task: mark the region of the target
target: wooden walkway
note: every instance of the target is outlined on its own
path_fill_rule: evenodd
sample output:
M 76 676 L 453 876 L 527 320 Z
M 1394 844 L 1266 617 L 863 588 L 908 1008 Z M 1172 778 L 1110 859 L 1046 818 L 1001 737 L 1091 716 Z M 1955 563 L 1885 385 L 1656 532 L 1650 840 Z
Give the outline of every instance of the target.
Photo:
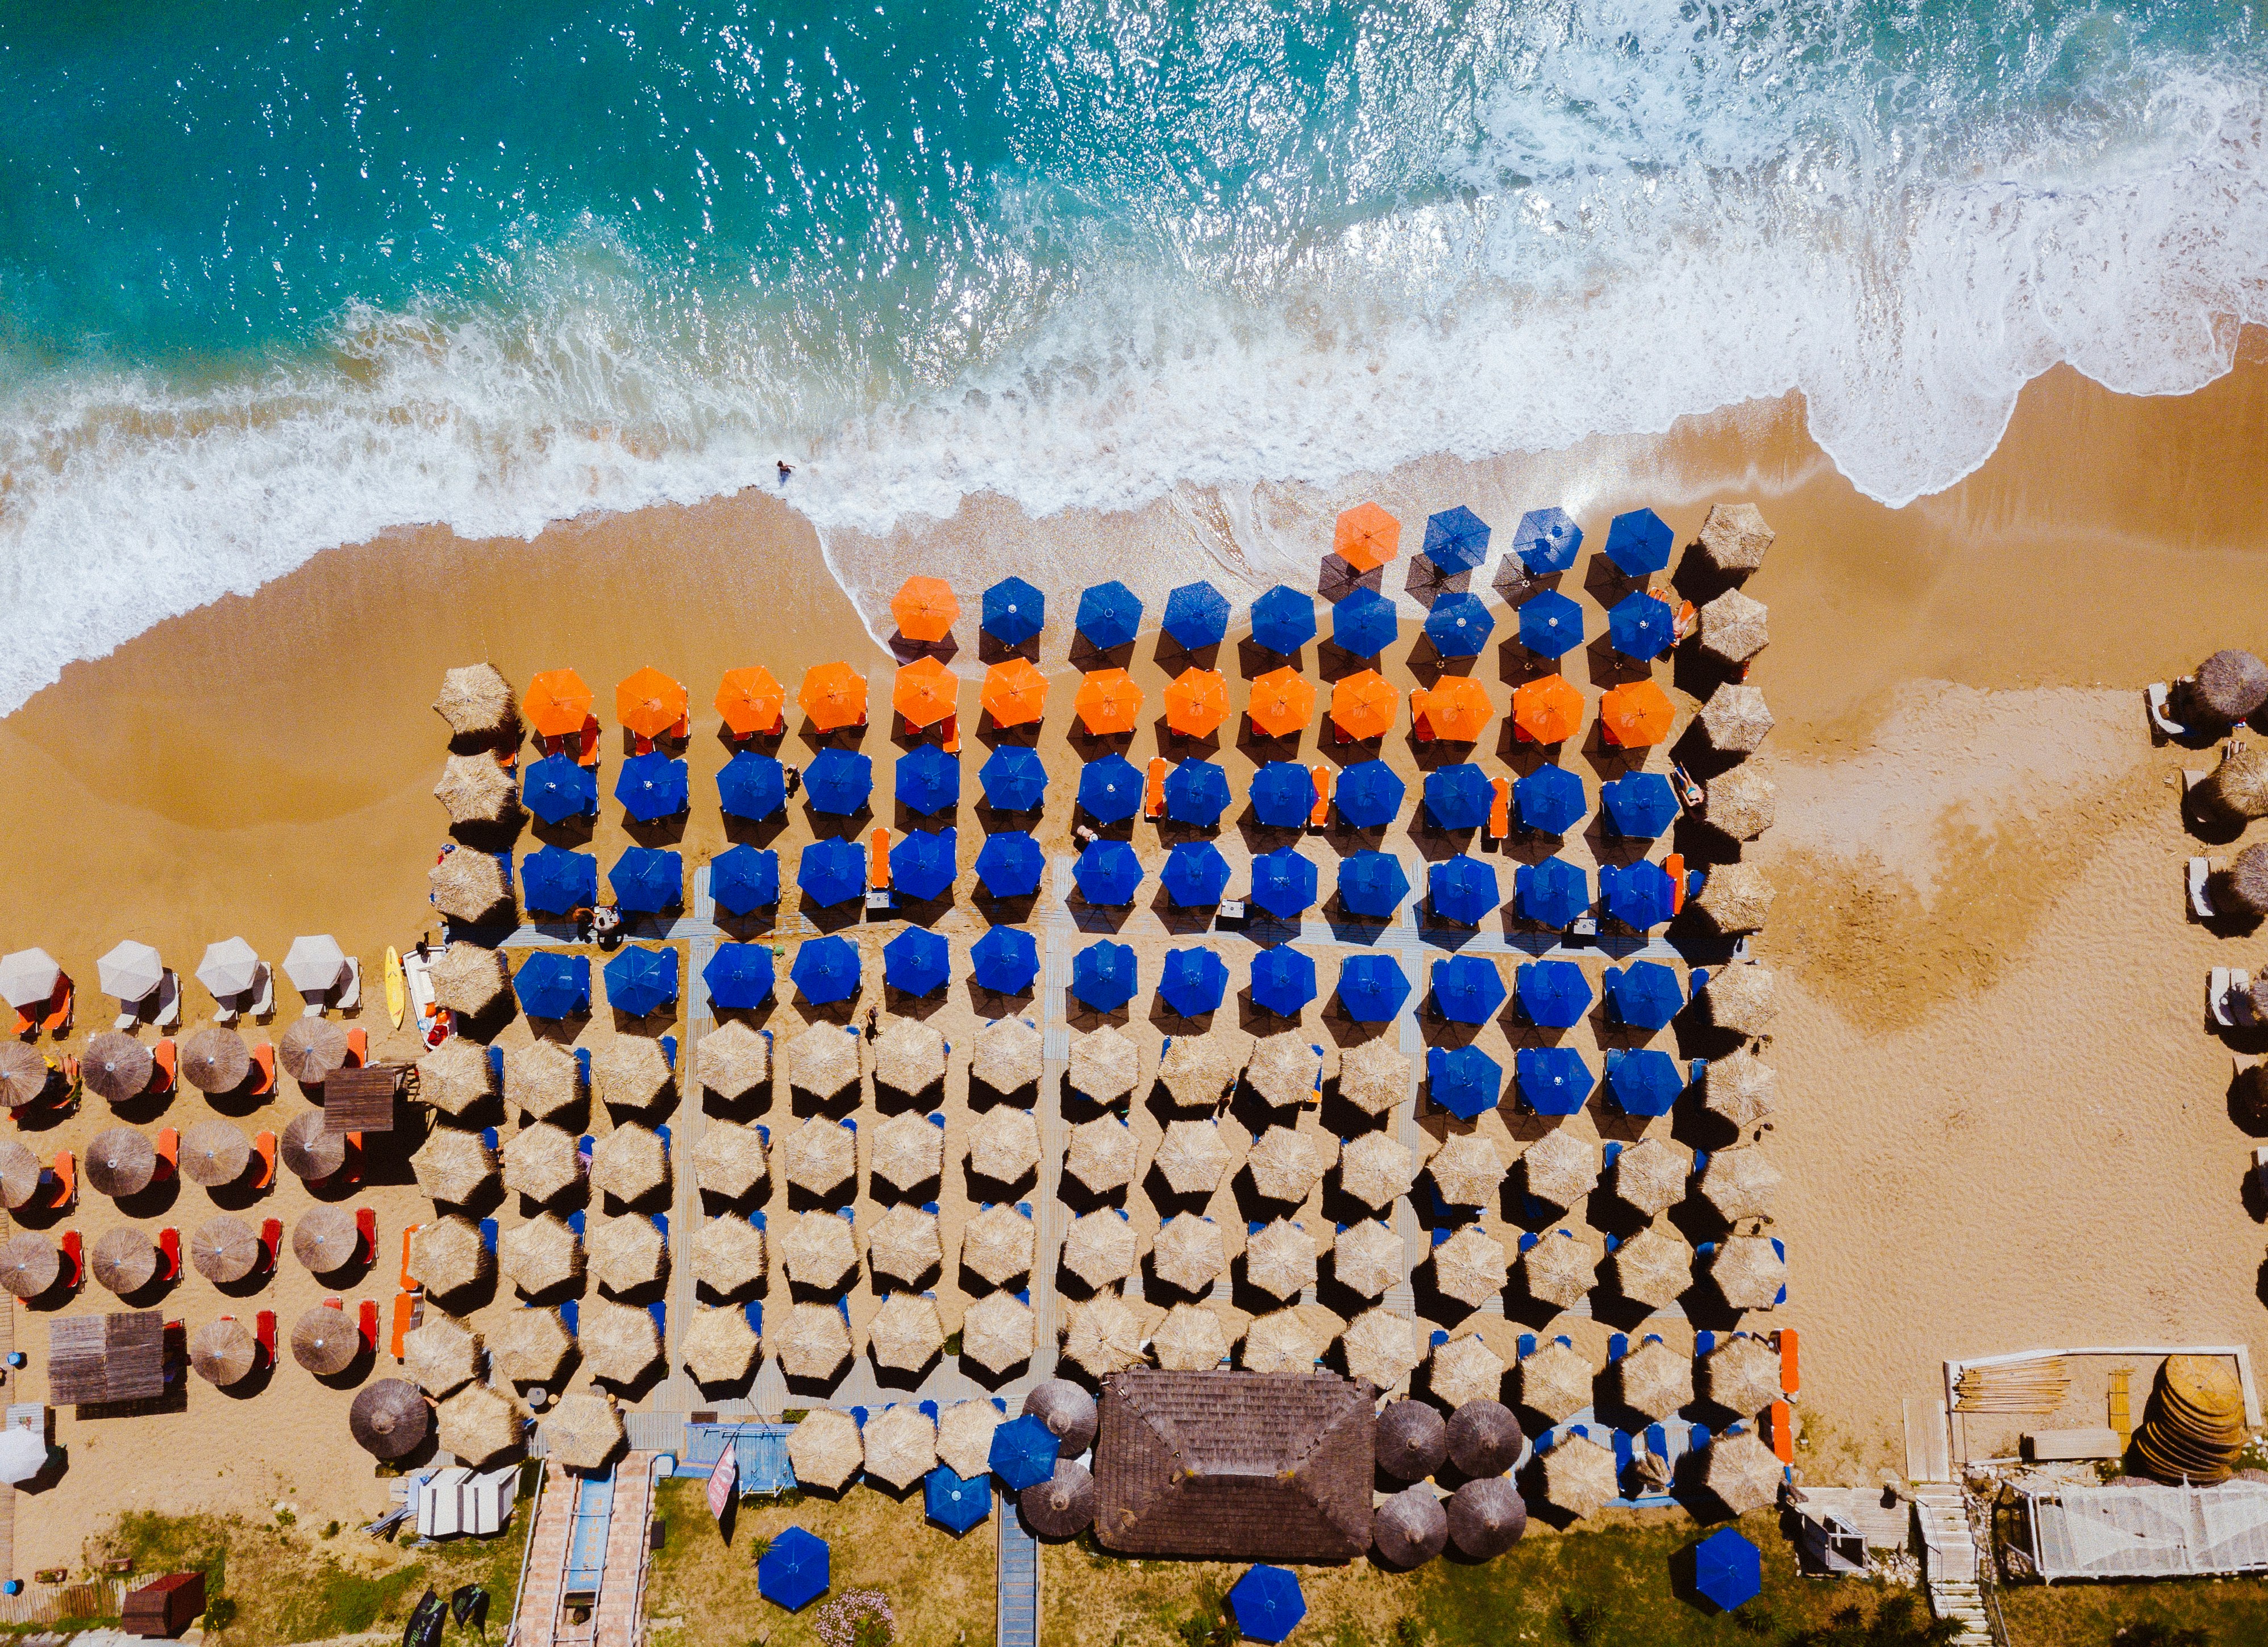
M 1037 1540 L 1021 1526 L 1013 1495 L 997 1494 L 996 1577 L 997 1599 L 996 1647 L 1036 1647 L 1040 1620 L 1040 1548 Z

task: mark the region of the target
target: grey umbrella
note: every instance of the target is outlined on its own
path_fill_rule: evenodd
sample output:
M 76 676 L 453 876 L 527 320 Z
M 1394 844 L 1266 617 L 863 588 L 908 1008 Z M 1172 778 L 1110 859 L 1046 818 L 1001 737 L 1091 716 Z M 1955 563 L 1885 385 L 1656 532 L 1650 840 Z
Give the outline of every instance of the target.
M 1095 1479 L 1085 1467 L 1068 1458 L 1059 1458 L 1050 1479 L 1022 1490 L 1017 1504 L 1020 1518 L 1041 1537 L 1067 1540 L 1086 1530 L 1093 1523 L 1096 1504 Z
M 1453 1414 L 1447 1429 L 1447 1455 L 1461 1473 L 1475 1478 L 1501 1474 L 1516 1466 L 1525 1444 L 1519 1421 L 1506 1406 L 1490 1399 L 1465 1402 Z
M 1395 1478 L 1410 1482 L 1422 1480 L 1439 1467 L 1447 1457 L 1446 1425 L 1437 1409 L 1420 1401 L 1403 1399 L 1388 1403 L 1378 1418 L 1374 1437 L 1378 1467 Z
M 1075 1383 L 1061 1379 L 1049 1379 L 1037 1385 L 1025 1398 L 1022 1414 L 1037 1416 L 1058 1439 L 1062 1453 L 1071 1457 L 1085 1452 L 1094 1441 L 1098 1426 L 1098 1409 L 1094 1397 Z
M 1528 1519 L 1525 1504 L 1511 1480 L 1502 1475 L 1467 1482 L 1449 1499 L 1447 1514 L 1449 1535 L 1461 1553 L 1476 1561 L 1491 1558 L 1511 1548 L 1523 1535 Z
M 431 1412 L 415 1385 L 400 1379 L 386 1379 L 369 1385 L 357 1393 L 350 1412 L 350 1430 L 357 1443 L 375 1457 L 387 1460 L 405 1455 L 423 1442 L 431 1427 Z
M 1440 1500 L 1431 1488 L 1421 1483 L 1409 1487 L 1386 1498 L 1373 1512 L 1373 1542 L 1381 1560 L 1389 1566 L 1404 1570 L 1414 1568 L 1439 1555 L 1446 1547 L 1449 1534 L 1448 1518 Z

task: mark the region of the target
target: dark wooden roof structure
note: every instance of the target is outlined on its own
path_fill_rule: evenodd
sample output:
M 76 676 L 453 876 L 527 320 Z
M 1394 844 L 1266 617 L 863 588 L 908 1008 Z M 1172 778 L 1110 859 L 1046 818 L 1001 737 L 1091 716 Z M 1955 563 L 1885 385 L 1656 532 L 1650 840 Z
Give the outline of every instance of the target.
M 159 1399 L 166 1392 L 163 1312 L 146 1311 L 96 1315 L 60 1316 L 50 1326 L 48 1375 L 50 1403 L 98 1405 Z
M 322 1082 L 323 1129 L 328 1133 L 390 1131 L 395 1127 L 395 1098 L 403 1066 L 381 1064 L 335 1070 Z

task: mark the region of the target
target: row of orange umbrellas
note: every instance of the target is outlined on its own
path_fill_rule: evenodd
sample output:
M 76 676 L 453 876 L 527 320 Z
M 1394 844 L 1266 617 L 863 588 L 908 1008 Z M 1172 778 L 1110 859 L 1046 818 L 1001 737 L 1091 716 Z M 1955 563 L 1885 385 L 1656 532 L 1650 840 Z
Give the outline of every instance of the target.
M 522 715 L 541 737 L 568 737 L 581 733 L 589 721 L 596 695 L 575 670 L 563 669 L 541 672 L 531 680 L 522 702 Z M 640 737 L 659 738 L 680 724 L 687 717 L 688 688 L 658 670 L 644 665 L 617 684 L 615 702 L 617 721 Z

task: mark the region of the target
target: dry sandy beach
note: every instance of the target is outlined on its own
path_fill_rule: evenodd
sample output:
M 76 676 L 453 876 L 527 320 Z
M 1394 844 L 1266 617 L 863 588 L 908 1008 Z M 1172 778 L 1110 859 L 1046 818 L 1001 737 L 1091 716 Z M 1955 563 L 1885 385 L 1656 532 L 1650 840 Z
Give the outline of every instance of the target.
M 2185 400 L 2125 400 L 2060 370 L 2031 386 L 1994 458 L 1951 490 L 1893 511 L 1859 497 L 1804 434 L 1800 406 L 1751 404 L 1656 439 L 1602 440 L 1550 457 L 1416 466 L 1336 493 L 1182 496 L 1130 518 L 1027 519 L 987 503 L 895 540 L 834 544 L 835 566 L 854 588 L 888 587 L 916 566 L 960 584 L 963 675 L 977 673 L 975 567 L 1076 550 L 1096 582 L 1130 564 L 1159 589 L 1192 575 L 1236 581 L 1240 533 L 1307 534 L 1321 558 L 1336 509 L 1373 495 L 1405 521 L 1405 568 L 1424 514 L 1463 501 L 1504 531 L 1523 509 L 1566 497 L 1594 544 L 1611 513 L 1648 504 L 1688 540 L 1713 501 L 1756 500 L 1779 535 L 1750 592 L 1771 604 L 1774 641 L 1754 671 L 1779 722 L 1763 758 L 1780 787 L 1778 825 L 1752 853 L 1772 871 L 1779 896 L 1758 952 L 1782 976 L 1771 1051 L 1783 1093 L 1767 1147 L 1786 1177 L 1775 1231 L 1787 1244 L 1815 1480 L 1866 1479 L 1896 1455 L 1901 1401 L 1937 1396 L 1941 1360 L 2058 1344 L 2183 1342 L 2267 1345 L 2259 1224 L 2239 1192 L 2250 1147 L 2228 1113 L 2228 1055 L 2199 1024 L 2204 969 L 2262 958 L 2183 920 L 2176 769 L 2198 758 L 2148 743 L 2138 690 L 2225 645 L 2260 646 L 2268 587 L 2268 350 L 2253 349 L 2233 375 Z M 75 1046 L 108 1020 L 94 958 L 132 935 L 187 973 L 207 941 L 239 932 L 273 960 L 298 933 L 332 931 L 373 975 L 382 950 L 438 930 L 423 874 L 446 832 L 434 799 L 446 732 L 429 708 L 444 668 L 487 658 L 513 680 L 569 665 L 600 689 L 649 662 L 692 688 L 694 812 L 680 846 L 690 865 L 726 845 L 711 780 L 726 755 L 709 701 L 725 668 L 761 661 L 791 684 L 808 665 L 848 657 L 885 695 L 891 657 L 869 638 L 804 524 L 775 496 L 747 495 L 701 506 L 563 523 L 529 544 L 411 532 L 332 551 L 273 585 L 164 624 L 43 692 L 0 725 L 0 820 L 15 871 L 0 886 L 0 947 L 46 946 L 81 984 Z M 58 1423 L 71 1465 L 59 1487 L 16 1500 L 15 1570 L 77 1562 L 83 1540 L 123 1507 L 296 1508 L 302 1523 L 375 1512 L 386 1489 L 345 1432 L 350 1391 L 322 1386 L 286 1358 L 262 1390 L 239 1400 L 192 1379 L 189 1416 Z M 380 1261 L 351 1288 L 322 1285 L 286 1256 L 269 1290 L 226 1303 L 193 1271 L 162 1306 L 194 1328 L 225 1309 L 275 1308 L 284 1327 L 326 1293 L 386 1298 L 403 1227 L 431 1208 L 383 1151 L 360 1203 L 379 1209 Z M 1038 744 L 1057 779 L 1047 848 L 1069 850 L 1064 789 L 1071 769 L 1069 591 L 1057 590 L 1042 658 L 1057 680 Z M 1163 667 L 1151 634 L 1134 649 L 1148 701 L 1130 757 L 1154 753 Z M 92 1099 L 33 1146 L 81 1149 L 112 1117 Z M 1240 796 L 1256 759 L 1329 757 L 1312 728 L 1297 752 L 1222 748 Z M 976 1026 L 966 981 L 956 976 L 934 1018 L 958 1046 Z M 207 1215 L 202 1189 L 132 1221 L 188 1230 Z M 1145 893 L 1133 922 L 1148 986 L 1164 944 Z M 309 1197 L 288 1174 L 255 1211 L 290 1223 Z M 122 1215 L 88 1190 L 73 1223 L 92 1239 Z M 415 1042 L 366 1011 L 376 1056 L 411 1057 Z M 630 842 L 609 800 L 592 846 L 606 864 Z M 962 954 L 983 924 L 964 907 L 938 923 Z M 187 1089 L 163 1118 L 185 1130 L 208 1107 Z M 18 1345 L 44 1345 L 40 1315 L 13 1305 Z M 811 838 L 801 807 L 772 843 L 788 850 Z M 880 714 L 862 746 L 881 763 L 895 752 Z M 1406 717 L 1384 756 L 1414 775 Z M 785 999 L 769 1018 L 784 1046 L 801 1018 Z M 1473 672 L 1506 700 L 1494 647 Z M 1240 869 L 1251 847 L 1226 827 L 1220 843 Z M 964 806 L 963 868 L 981 838 Z M 1328 886 L 1333 844 L 1308 837 Z M 1580 763 L 1593 795 L 1611 759 Z M 70 1310 L 113 1304 L 92 1284 Z M 1154 1057 L 1155 1024 L 1127 1026 Z M 961 1305 L 939 1285 L 948 1331 Z

